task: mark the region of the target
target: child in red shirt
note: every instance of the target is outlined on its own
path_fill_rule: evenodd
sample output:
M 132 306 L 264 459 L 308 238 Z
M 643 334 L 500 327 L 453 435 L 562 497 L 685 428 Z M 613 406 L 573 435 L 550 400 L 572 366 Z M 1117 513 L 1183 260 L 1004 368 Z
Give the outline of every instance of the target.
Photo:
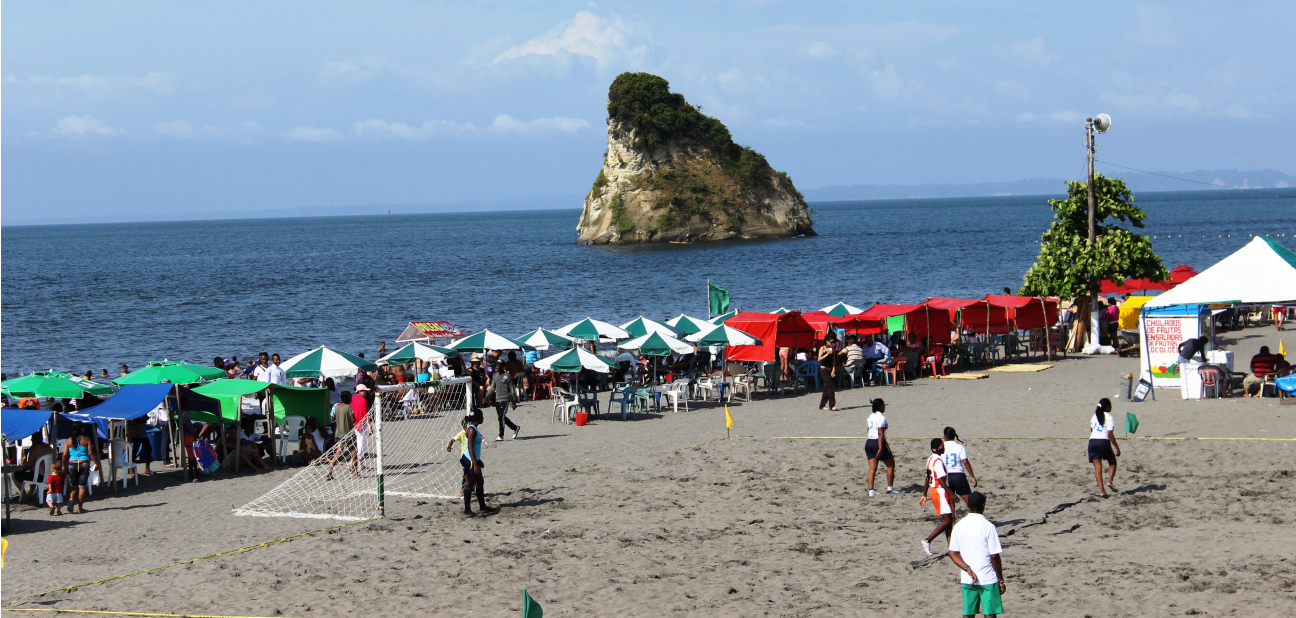
M 63 491 L 65 478 L 63 462 L 59 460 L 55 460 L 52 465 L 50 474 L 48 476 L 46 484 L 46 502 L 50 509 L 50 515 L 62 515 Z

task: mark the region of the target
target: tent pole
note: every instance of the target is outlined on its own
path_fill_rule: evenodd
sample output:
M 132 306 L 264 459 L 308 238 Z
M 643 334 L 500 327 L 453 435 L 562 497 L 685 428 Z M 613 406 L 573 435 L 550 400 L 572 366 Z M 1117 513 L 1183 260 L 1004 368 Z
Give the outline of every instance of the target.
M 175 384 L 173 388 L 175 395 L 177 404 L 175 414 L 171 415 L 172 421 L 178 426 L 180 459 L 179 457 L 178 465 L 184 466 L 186 482 L 192 480 L 190 469 L 187 464 L 190 456 L 185 445 L 185 432 L 184 427 L 180 425 L 176 417 L 180 414 L 181 408 L 181 403 L 179 389 L 179 385 Z M 173 441 L 173 455 L 175 450 Z
M 267 419 L 271 434 L 271 438 L 270 458 L 273 465 L 278 453 L 278 428 L 274 418 L 275 409 L 273 395 L 273 384 L 267 387 L 266 401 L 267 399 Z
M 235 417 L 236 423 L 236 444 L 234 462 L 234 472 L 240 471 L 241 452 L 241 408 L 242 396 L 238 396 L 235 401 L 236 403 L 236 413 Z

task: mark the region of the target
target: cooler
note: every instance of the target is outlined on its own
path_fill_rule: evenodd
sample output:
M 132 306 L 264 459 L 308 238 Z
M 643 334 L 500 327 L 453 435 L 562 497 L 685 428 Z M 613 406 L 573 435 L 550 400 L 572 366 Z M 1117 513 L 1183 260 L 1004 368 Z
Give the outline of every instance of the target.
M 1185 362 L 1180 365 L 1179 369 L 1181 376 L 1181 393 L 1183 399 L 1202 399 L 1203 395 L 1203 390 L 1201 378 L 1198 372 L 1201 363 L 1191 362 Z
M 1210 363 L 1217 366 L 1226 367 L 1228 372 L 1232 373 L 1234 369 L 1234 359 L 1232 350 L 1221 350 L 1217 349 L 1208 351 L 1208 358 Z

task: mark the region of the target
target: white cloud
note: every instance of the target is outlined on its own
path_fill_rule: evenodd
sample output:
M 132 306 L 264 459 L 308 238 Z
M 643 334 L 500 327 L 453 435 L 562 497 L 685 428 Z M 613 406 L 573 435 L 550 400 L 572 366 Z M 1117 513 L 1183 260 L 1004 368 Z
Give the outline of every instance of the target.
M 446 121 L 426 121 L 420 126 L 412 126 L 405 123 L 389 122 L 379 119 L 371 119 L 355 123 L 352 130 L 360 137 L 375 139 L 384 139 L 425 140 L 435 136 L 459 132 L 471 132 L 477 130 L 471 123 L 459 124 Z
M 171 94 L 175 89 L 176 77 L 167 73 L 151 72 L 142 77 L 98 75 L 83 74 L 79 76 L 58 78 L 39 76 L 29 78 L 29 83 L 36 85 L 47 85 L 68 87 L 80 90 L 88 94 L 105 95 L 133 89 L 148 90 L 164 95 Z
M 875 93 L 881 98 L 897 98 L 907 93 L 910 89 L 911 84 L 899 77 L 893 65 L 888 64 L 882 70 L 866 72 L 865 78 L 872 86 Z
M 644 38 L 638 31 L 619 18 L 602 18 L 588 12 L 578 12 L 573 20 L 563 22 L 556 28 L 521 45 L 506 50 L 495 57 L 495 63 L 532 56 L 556 56 L 564 53 L 591 57 L 600 69 L 606 68 L 614 62 L 627 59 L 631 64 L 641 62 L 646 55 L 648 47 L 644 44 L 634 45 Z
M 1136 20 L 1139 26 L 1127 35 L 1128 39 L 1137 44 L 1148 48 L 1163 47 L 1178 47 L 1182 41 L 1180 33 L 1171 27 L 1172 14 L 1169 9 L 1143 4 L 1138 7 Z
M 1046 46 L 1042 37 L 1038 37 L 1032 40 L 1013 44 L 1009 50 L 1009 57 L 1019 64 L 1030 67 L 1044 69 L 1054 60 L 1054 56 L 1047 52 Z
M 284 132 L 283 136 L 289 141 L 318 142 L 328 142 L 337 141 L 343 139 L 343 135 L 335 129 L 310 126 L 299 126 Z
M 1071 110 L 1057 110 L 1051 112 L 1040 114 L 1029 113 L 1029 112 L 1018 114 L 1016 120 L 1020 122 L 1053 122 L 1070 123 L 1083 121 L 1087 116 L 1078 112 Z
M 178 139 L 185 139 L 208 138 L 233 140 L 245 143 L 252 143 L 254 138 L 266 136 L 272 133 L 254 121 L 247 121 L 240 124 L 229 126 L 205 125 L 198 127 L 183 119 L 175 120 L 156 124 L 153 128 L 154 133 Z
M 63 137 L 76 137 L 92 135 L 105 136 L 121 135 L 127 132 L 123 129 L 110 127 L 98 118 L 84 115 L 82 116 L 68 116 L 58 120 L 55 128 L 50 131 L 53 135 Z
M 591 128 L 590 123 L 583 119 L 559 117 L 538 118 L 528 122 L 519 121 L 508 115 L 501 114 L 495 118 L 491 125 L 491 129 L 500 132 L 509 132 L 521 134 L 531 134 L 557 132 L 572 133 L 584 128 Z
M 389 65 L 381 56 L 367 55 L 360 58 L 325 62 L 318 71 L 319 80 L 326 81 L 340 80 L 353 82 L 363 80 L 387 69 Z
M 539 135 L 558 133 L 571 133 L 593 127 L 587 120 L 577 118 L 555 117 L 538 118 L 528 121 L 518 120 L 507 114 L 500 114 L 488 126 L 479 127 L 471 123 L 457 123 L 443 120 L 427 121 L 417 126 L 399 122 L 390 122 L 379 119 L 371 119 L 355 123 L 352 131 L 359 137 L 371 139 L 399 139 L 417 141 L 443 136 L 486 133 L 499 134 Z
M 833 58 L 837 53 L 835 48 L 830 44 L 825 42 L 819 41 L 810 44 L 800 50 L 800 55 L 807 58 L 820 60 Z
M 196 133 L 192 124 L 184 120 L 176 119 L 178 120 L 160 123 L 153 127 L 154 132 L 157 133 L 180 139 L 189 139 L 195 137 Z

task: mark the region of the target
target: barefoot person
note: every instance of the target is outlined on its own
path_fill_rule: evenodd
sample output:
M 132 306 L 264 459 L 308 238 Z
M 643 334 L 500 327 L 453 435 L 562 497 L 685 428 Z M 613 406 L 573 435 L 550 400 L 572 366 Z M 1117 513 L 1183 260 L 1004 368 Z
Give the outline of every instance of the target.
M 465 436 L 461 458 L 461 465 L 464 469 L 463 497 L 465 515 L 472 515 L 471 500 L 475 488 L 480 509 L 484 513 L 494 510 L 487 507 L 484 498 L 484 487 L 483 464 L 480 458 L 482 440 L 482 436 L 478 427 L 483 422 L 483 415 L 480 409 L 474 408 L 471 412 L 464 430 Z
M 869 464 L 869 470 L 867 482 L 870 498 L 877 495 L 874 489 L 874 481 L 879 461 L 886 465 L 887 493 L 900 493 L 893 487 L 894 481 L 894 460 L 886 440 L 887 420 L 883 413 L 885 412 L 885 402 L 879 398 L 871 401 L 873 413 L 867 418 L 868 432 L 868 438 L 865 445 L 865 449 Z
M 920 506 L 924 506 L 929 497 L 941 521 L 921 544 L 928 556 L 933 555 L 929 543 L 943 532 L 948 545 L 953 525 L 953 512 L 954 500 L 953 493 L 948 488 L 946 480 L 948 474 L 944 464 L 944 441 L 939 438 L 933 438 L 931 442 L 932 455 L 927 459 L 925 490 L 920 500 Z
M 956 430 L 951 427 L 945 427 L 943 432 L 945 449 L 944 462 L 947 474 L 947 486 L 966 504 L 972 488 L 977 487 L 977 481 L 968 458 L 965 446 L 960 442 Z M 971 483 L 967 482 L 970 477 Z
M 955 525 L 949 543 L 949 555 L 952 561 L 961 571 L 963 603 L 963 616 L 970 618 L 980 612 L 986 617 L 997 616 L 1003 612 L 1001 596 L 1006 590 L 1001 561 L 1002 548 L 996 526 L 983 516 L 986 497 L 980 492 L 973 492 L 968 499 L 969 513 Z
M 66 484 L 68 488 L 65 500 L 68 505 L 68 512 L 73 513 L 73 501 L 79 513 L 86 513 L 84 503 L 88 493 L 89 479 L 92 467 L 101 469 L 99 457 L 90 433 L 95 430 L 95 426 L 74 426 L 71 437 L 65 442 L 61 457 L 67 470 Z
M 1117 458 L 1121 453 L 1114 434 L 1114 420 L 1111 414 L 1112 407 L 1109 399 L 1103 398 L 1099 403 L 1091 420 L 1091 433 L 1088 445 L 1088 459 L 1093 464 L 1096 480 L 1100 490 L 1100 495 L 1104 498 L 1108 497 L 1107 488 L 1114 492 L 1118 491 L 1114 486 L 1114 479 L 1117 469 Z M 1104 460 L 1108 462 L 1109 466 L 1107 484 L 1103 483 L 1102 464 Z
M 824 342 L 817 352 L 817 359 L 819 363 L 820 385 L 822 392 L 819 410 L 839 410 L 836 404 L 835 393 L 836 366 L 837 354 L 834 345 L 837 341 L 837 334 L 830 329 L 825 336 Z

